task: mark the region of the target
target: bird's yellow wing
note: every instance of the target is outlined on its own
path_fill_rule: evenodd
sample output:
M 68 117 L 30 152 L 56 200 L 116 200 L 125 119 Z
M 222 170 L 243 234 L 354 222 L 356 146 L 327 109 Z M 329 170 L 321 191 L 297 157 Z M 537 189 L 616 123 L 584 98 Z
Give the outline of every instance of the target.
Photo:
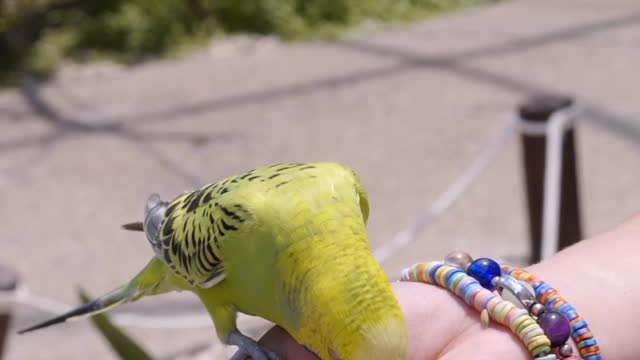
M 214 285 L 225 278 L 224 259 L 224 242 L 231 241 L 242 232 L 243 228 L 251 226 L 255 221 L 251 203 L 247 203 L 247 194 L 253 194 L 254 198 L 306 177 L 311 178 L 315 177 L 314 173 L 328 169 L 352 175 L 364 219 L 368 218 L 369 206 L 367 196 L 355 173 L 346 172 L 346 168 L 336 164 L 323 164 L 285 163 L 256 168 L 241 175 L 229 177 L 195 191 L 181 195 L 168 205 L 158 231 L 158 238 L 156 244 L 156 252 L 172 271 L 183 278 L 191 284 L 206 288 Z

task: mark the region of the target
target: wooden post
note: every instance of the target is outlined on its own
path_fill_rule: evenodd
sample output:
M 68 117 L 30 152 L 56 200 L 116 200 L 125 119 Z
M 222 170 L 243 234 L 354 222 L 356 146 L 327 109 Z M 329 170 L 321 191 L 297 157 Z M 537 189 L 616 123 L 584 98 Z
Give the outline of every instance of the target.
M 11 301 L 4 301 L 0 298 L 0 359 L 2 359 L 4 351 L 4 347 L 8 334 L 11 317 L 11 311 L 12 305 Z M 18 281 L 17 275 L 7 267 L 0 265 L 0 295 L 4 298 L 8 297 L 16 290 Z
M 530 263 L 536 263 L 541 260 L 543 215 L 544 183 L 546 160 L 546 136 L 522 133 L 521 138 L 523 163 L 528 210 L 531 247 Z M 564 134 L 562 153 L 561 190 L 559 232 L 558 237 L 560 250 L 579 241 L 582 237 L 580 215 L 574 128 L 570 127 Z M 552 95 L 540 95 L 528 99 L 518 107 L 518 112 L 521 119 L 526 122 L 537 123 L 546 123 L 555 112 L 572 106 L 574 102 L 570 97 Z

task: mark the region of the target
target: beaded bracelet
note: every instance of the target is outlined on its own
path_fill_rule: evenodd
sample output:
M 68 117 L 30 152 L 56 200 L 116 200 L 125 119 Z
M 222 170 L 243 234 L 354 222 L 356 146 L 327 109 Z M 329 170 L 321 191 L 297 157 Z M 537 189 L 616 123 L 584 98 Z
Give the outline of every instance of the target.
M 509 302 L 492 292 L 486 289 L 474 278 L 466 274 L 461 269 L 437 262 L 432 262 L 424 264 L 417 264 L 408 269 L 403 270 L 401 281 L 419 281 L 438 285 L 447 288 L 460 297 L 468 304 L 482 312 L 484 318 L 483 323 L 487 324 L 486 316 L 487 316 L 511 329 L 513 333 L 523 341 L 534 358 L 547 360 L 552 358 L 545 357 L 551 352 L 550 342 L 541 328 L 526 310 L 517 308 L 514 304 Z
M 599 347 L 586 321 L 577 313 L 575 308 L 566 301 L 556 290 L 533 275 L 522 269 L 515 268 L 508 265 L 502 265 L 503 272 L 519 280 L 526 281 L 533 289 L 539 302 L 544 304 L 547 309 L 552 309 L 563 314 L 570 322 L 571 328 L 571 336 L 577 345 L 579 351 L 584 360 L 602 360 Z
M 581 359 L 572 355 L 573 348 L 565 342 L 572 336 L 585 360 L 602 360 L 596 341 L 586 323 L 576 312 L 555 290 L 532 275 L 522 270 L 507 266 L 500 267 L 495 261 L 485 258 L 474 260 L 467 253 L 455 252 L 446 256 L 444 263 L 432 262 L 424 264 L 416 264 L 402 272 L 401 281 L 416 281 L 434 284 L 447 288 L 482 313 L 483 324 L 487 325 L 489 317 L 508 328 L 521 339 L 535 360 L 555 360 L 559 358 L 572 359 Z

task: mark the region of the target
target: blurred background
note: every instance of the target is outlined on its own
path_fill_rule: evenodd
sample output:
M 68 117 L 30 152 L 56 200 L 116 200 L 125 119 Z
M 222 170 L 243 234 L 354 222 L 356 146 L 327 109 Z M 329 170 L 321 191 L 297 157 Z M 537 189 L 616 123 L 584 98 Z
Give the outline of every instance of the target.
M 519 104 L 536 94 L 559 94 L 572 97 L 580 111 L 572 129 L 577 183 L 569 187 L 578 194 L 582 237 L 588 237 L 620 223 L 640 210 L 640 71 L 640 4 L 635 0 L 455 0 L 108 0 L 0 0 L 0 264 L 16 271 L 21 292 L 5 342 L 4 359 L 116 359 L 113 352 L 87 320 L 17 337 L 15 331 L 78 303 L 76 289 L 81 286 L 96 296 L 128 280 L 153 254 L 143 234 L 122 232 L 120 224 L 140 219 L 147 196 L 154 191 L 166 198 L 257 166 L 277 162 L 339 161 L 356 169 L 368 190 L 372 207 L 368 237 L 391 277 L 414 262 L 441 258 L 452 249 L 526 264 L 531 254 L 522 131 L 514 122 Z M 222 359 L 233 350 L 221 347 L 201 306 L 190 294 L 173 294 L 145 300 L 114 312 L 126 330 L 158 359 Z M 262 321 L 243 317 L 240 324 L 256 337 L 267 328 Z

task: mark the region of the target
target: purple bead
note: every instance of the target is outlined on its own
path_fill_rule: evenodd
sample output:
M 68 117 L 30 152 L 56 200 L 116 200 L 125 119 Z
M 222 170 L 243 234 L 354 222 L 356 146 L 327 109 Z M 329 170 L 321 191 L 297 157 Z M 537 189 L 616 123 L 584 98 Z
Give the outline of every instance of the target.
M 561 313 L 554 311 L 543 312 L 538 318 L 537 321 L 540 326 L 549 339 L 552 347 L 558 347 L 565 343 L 569 338 L 571 334 L 571 328 L 569 320 Z
M 493 292 L 496 289 L 492 283 L 493 278 L 501 276 L 501 269 L 499 265 L 493 260 L 486 258 L 481 258 L 472 262 L 467 271 L 468 274 L 475 279 L 485 288 Z

